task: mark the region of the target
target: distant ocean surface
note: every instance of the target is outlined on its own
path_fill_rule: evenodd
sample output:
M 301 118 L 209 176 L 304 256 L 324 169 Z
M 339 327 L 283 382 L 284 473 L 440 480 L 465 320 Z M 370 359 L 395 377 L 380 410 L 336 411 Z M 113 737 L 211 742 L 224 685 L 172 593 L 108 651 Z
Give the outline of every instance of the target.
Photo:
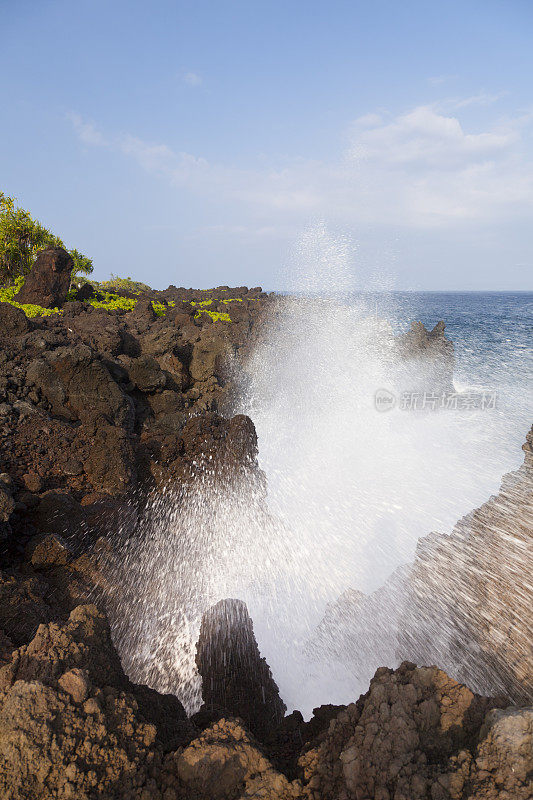
M 405 291 L 365 292 L 355 291 L 336 298 L 339 302 L 358 306 L 365 314 L 374 314 L 390 322 L 396 335 L 407 331 L 412 321 L 421 321 L 430 330 L 440 319 L 446 323 L 445 335 L 453 342 L 455 354 L 454 382 L 457 392 L 495 392 L 497 396 L 497 412 L 498 422 L 494 427 L 494 433 L 499 443 L 494 445 L 502 457 L 506 469 L 516 468 L 523 460 L 521 446 L 533 422 L 533 292 L 415 292 Z
M 531 401 L 533 392 L 533 292 L 392 292 L 366 295 L 369 306 L 374 302 L 378 313 L 389 319 L 398 333 L 404 330 L 411 320 L 421 320 L 429 329 L 442 319 L 446 325 L 446 336 L 454 342 L 456 359 L 455 380 L 461 386 L 527 387 L 529 396 L 523 399 Z
M 399 292 L 353 293 L 351 302 L 356 301 L 390 322 L 396 334 L 407 331 L 412 320 L 420 320 L 430 330 L 440 319 L 446 323 L 445 336 L 453 341 L 455 352 L 454 383 L 457 391 L 482 391 L 497 392 L 497 410 L 501 456 L 506 452 L 509 469 L 519 465 L 524 457 L 520 448 L 533 421 L 533 292 Z

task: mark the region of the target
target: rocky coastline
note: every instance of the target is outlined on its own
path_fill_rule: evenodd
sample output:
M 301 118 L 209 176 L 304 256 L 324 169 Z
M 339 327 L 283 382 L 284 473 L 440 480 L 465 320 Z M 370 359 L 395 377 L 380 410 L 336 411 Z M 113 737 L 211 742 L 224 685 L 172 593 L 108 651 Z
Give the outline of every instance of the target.
M 24 289 L 24 302 L 58 307 L 61 312 L 29 318 L 17 305 L 0 302 L 0 797 L 9 800 L 134 800 L 234 800 L 238 798 L 346 800 L 527 800 L 533 796 L 533 659 L 531 651 L 533 588 L 527 574 L 533 526 L 533 428 L 526 439 L 524 466 L 504 479 L 499 493 L 458 523 L 451 536 L 432 534 L 420 542 L 414 563 L 396 574 L 372 597 L 350 592 L 329 609 L 310 646 L 323 647 L 356 666 L 366 647 L 382 648 L 384 665 L 368 678 L 370 690 L 348 706 L 321 706 L 307 722 L 297 710 L 288 715 L 273 675 L 259 651 L 248 610 L 238 598 L 226 598 L 204 613 L 195 659 L 203 687 L 203 707 L 189 718 L 178 698 L 130 681 L 117 654 L 109 624 L 114 588 L 109 582 L 110 531 L 132 536 L 147 499 L 171 490 L 178 499 L 200 480 L 223 486 L 248 480 L 259 498 L 266 482 L 257 462 L 257 439 L 252 419 L 238 412 L 236 400 L 249 354 L 285 300 L 256 289 L 220 287 L 209 291 L 178 288 L 136 294 L 131 309 L 91 306 L 92 289 L 81 288 L 76 299 L 68 300 L 64 255 L 50 252 L 38 262 Z M 454 351 L 440 323 L 431 332 L 416 322 L 394 345 L 402 363 L 450 387 Z

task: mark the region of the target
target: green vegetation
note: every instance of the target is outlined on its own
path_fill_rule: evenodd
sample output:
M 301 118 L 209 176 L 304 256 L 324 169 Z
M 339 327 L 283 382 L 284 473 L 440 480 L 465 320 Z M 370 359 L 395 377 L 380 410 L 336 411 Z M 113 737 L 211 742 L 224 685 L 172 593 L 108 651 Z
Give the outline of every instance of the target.
M 231 322 L 231 319 L 228 313 L 210 311 L 206 309 L 201 309 L 196 313 L 195 318 L 197 318 L 203 313 L 209 315 L 213 321 Z
M 121 278 L 112 273 L 109 280 L 98 284 L 98 288 L 103 291 L 111 292 L 120 290 L 129 292 L 135 294 L 139 294 L 142 292 L 150 292 L 152 288 L 142 282 L 134 281 L 131 277 Z
M 102 282 L 88 281 L 82 277 L 72 283 L 80 285 L 89 282 L 103 295 L 103 299 L 94 299 L 86 301 L 95 308 L 111 311 L 120 309 L 126 312 L 132 311 L 138 302 L 137 298 L 124 297 L 111 291 L 111 288 L 137 294 L 152 291 L 146 284 L 134 281 L 130 278 L 120 278 L 112 274 L 110 280 Z M 16 295 L 23 285 L 25 280 L 25 274 L 18 274 L 10 285 L 0 289 L 0 302 L 7 302 L 24 311 L 28 317 L 48 316 L 55 313 L 61 313 L 61 309 L 51 309 L 29 304 L 21 304 L 16 302 Z M 199 307 L 194 317 L 198 319 L 201 314 L 208 314 L 213 321 L 231 322 L 231 318 L 228 312 L 212 311 L 208 308 L 214 302 L 221 302 L 227 304 L 234 302 L 242 302 L 242 298 L 231 298 L 222 300 L 210 299 L 203 301 L 191 301 L 190 305 Z M 176 307 L 176 301 L 168 301 L 166 304 L 152 299 L 152 305 L 157 316 L 164 317 L 168 307 L 172 308 Z M 78 267 L 82 269 L 84 256 L 76 251 L 70 251 L 76 254 Z M 72 286 L 68 299 L 73 300 L 75 296 Z
M 38 316 L 48 316 L 55 313 L 59 313 L 59 309 L 55 308 L 51 309 L 32 304 L 21 304 L 16 302 L 14 298 L 24 283 L 24 276 L 19 276 L 11 287 L 0 288 L 0 302 L 6 302 L 24 311 L 27 317 L 31 318 Z
M 15 279 L 28 274 L 38 252 L 48 246 L 65 247 L 63 241 L 46 228 L 38 221 L 33 219 L 27 211 L 15 205 L 15 199 L 0 192 L 0 285 L 9 286 Z M 68 251 L 73 258 L 74 266 L 72 273 L 73 277 L 80 275 L 88 275 L 93 272 L 92 260 L 74 249 Z

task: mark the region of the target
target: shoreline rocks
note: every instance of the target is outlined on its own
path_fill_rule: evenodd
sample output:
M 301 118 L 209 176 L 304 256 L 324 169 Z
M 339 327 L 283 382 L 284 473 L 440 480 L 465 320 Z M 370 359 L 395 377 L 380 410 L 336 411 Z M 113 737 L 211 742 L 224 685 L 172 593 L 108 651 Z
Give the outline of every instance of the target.
M 208 293 L 171 287 L 165 291 L 140 294 L 134 311 L 102 311 L 82 302 L 65 302 L 62 314 L 28 320 L 18 309 L 0 304 L 0 319 L 5 330 L 0 361 L 0 795 L 11 800 L 105 800 L 233 800 L 256 797 L 333 800 L 529 800 L 531 793 L 533 710 L 509 704 L 529 701 L 531 677 L 527 648 L 528 589 L 516 596 L 517 563 L 529 542 L 533 439 L 527 436 L 525 466 L 503 480 L 500 494 L 458 523 L 452 539 L 435 534 L 421 542 L 415 564 L 369 598 L 350 592 L 329 608 L 317 637 L 318 647 L 330 636 L 342 658 L 379 638 L 384 664 L 393 657 L 404 662 L 396 669 L 378 668 L 366 693 L 347 706 L 321 706 L 307 723 L 297 710 L 288 716 L 267 662 L 261 657 L 246 606 L 238 599 L 223 599 L 204 614 L 195 658 L 204 686 L 204 707 L 189 720 L 178 698 L 131 681 L 123 670 L 104 610 L 116 588 L 109 583 L 110 542 L 102 535 L 111 528 L 126 540 L 134 535 L 146 500 L 172 492 L 178 505 L 195 481 L 217 485 L 222 493 L 244 484 L 259 507 L 266 485 L 257 460 L 257 438 L 251 418 L 234 413 L 236 379 L 253 343 L 264 335 L 264 322 L 282 301 L 256 289 L 220 287 Z M 419 323 L 391 346 L 409 377 L 414 373 L 448 391 L 454 355 L 441 322 L 430 332 Z M 63 306 L 67 265 L 61 253 L 45 253 L 25 290 L 48 291 L 37 299 Z M 215 313 L 230 313 L 231 323 L 216 322 L 192 304 L 210 299 Z M 496 608 L 515 608 L 512 626 L 485 613 L 496 597 Z M 158 317 L 152 301 L 165 303 L 166 317 Z M 392 630 L 388 603 L 395 603 L 396 628 Z M 436 667 L 416 667 L 413 661 L 444 666 L 449 675 Z M 468 621 L 475 608 L 476 628 Z

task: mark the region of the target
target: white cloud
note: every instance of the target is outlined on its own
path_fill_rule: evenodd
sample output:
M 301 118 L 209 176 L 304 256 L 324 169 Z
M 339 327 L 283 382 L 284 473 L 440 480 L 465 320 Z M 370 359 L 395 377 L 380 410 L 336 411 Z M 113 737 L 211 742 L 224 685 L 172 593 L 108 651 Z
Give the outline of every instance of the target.
M 254 228 L 263 235 L 305 223 L 311 217 L 325 217 L 356 228 L 366 225 L 423 228 L 454 226 L 475 220 L 490 224 L 508 216 L 530 213 L 533 200 L 533 165 L 524 155 L 524 131 L 531 121 L 528 115 L 475 132 L 466 131 L 458 116 L 438 110 L 437 105 L 424 105 L 395 116 L 385 112 L 360 116 L 350 127 L 351 142 L 347 152 L 328 162 L 293 158 L 272 166 L 264 163 L 252 170 L 210 161 L 192 154 L 176 151 L 164 144 L 148 143 L 130 135 L 104 137 L 94 126 L 73 114 L 70 121 L 83 144 L 107 145 L 132 159 L 146 171 L 157 174 L 179 187 L 217 203 L 223 210 L 228 228 Z
M 377 119 L 374 125 L 356 135 L 351 151 L 354 158 L 378 161 L 380 168 L 385 164 L 395 167 L 403 165 L 408 166 L 416 172 L 429 169 L 455 169 L 465 164 L 497 156 L 503 151 L 509 148 L 517 139 L 517 131 L 510 129 L 472 134 L 466 134 L 457 118 L 446 116 L 437 112 L 432 106 L 420 106 L 383 124 Z
M 481 90 L 478 94 L 463 98 L 456 98 L 443 101 L 439 103 L 439 107 L 450 111 L 473 106 L 488 106 L 497 102 L 504 97 L 506 93 L 492 94 Z
M 78 113 L 70 112 L 66 115 L 72 124 L 80 140 L 85 144 L 91 146 L 106 146 L 107 143 L 105 139 L 92 122 L 85 121 Z
M 441 85 L 450 81 L 456 78 L 456 75 L 439 75 L 437 76 L 432 76 L 427 79 L 429 84 L 436 86 Z
M 203 81 L 202 77 L 194 72 L 190 71 L 184 74 L 183 79 L 184 83 L 192 87 L 196 87 L 202 85 Z

